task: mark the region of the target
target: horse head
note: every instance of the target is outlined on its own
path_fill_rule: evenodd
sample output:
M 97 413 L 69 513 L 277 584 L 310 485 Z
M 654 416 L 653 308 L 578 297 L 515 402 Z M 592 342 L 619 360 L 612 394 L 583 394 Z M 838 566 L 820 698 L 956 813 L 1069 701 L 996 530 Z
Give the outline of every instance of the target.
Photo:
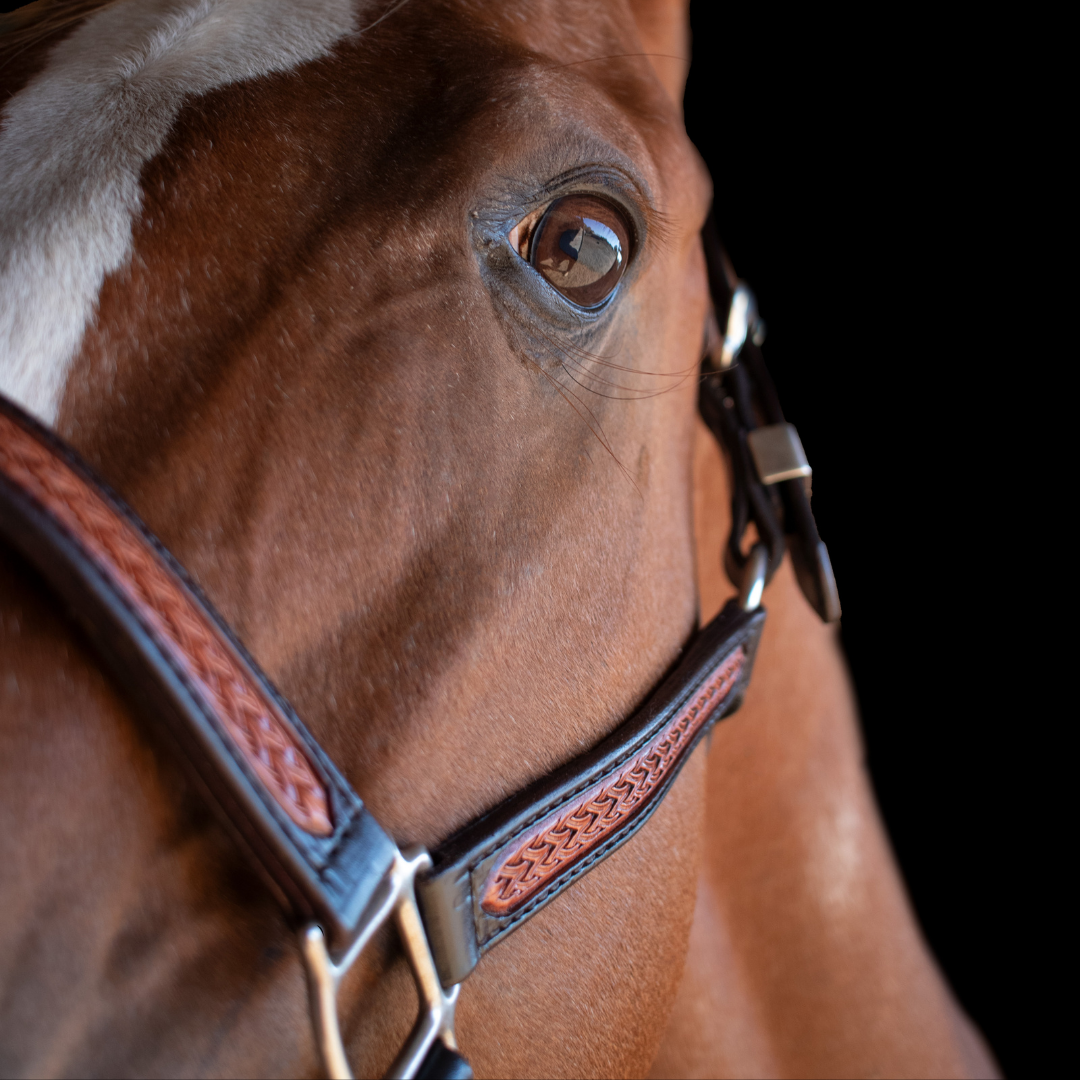
M 73 270 L 97 288 L 51 279 L 35 302 L 80 331 L 37 340 L 37 355 L 7 383 L 75 445 L 183 562 L 397 841 L 430 844 L 611 731 L 677 657 L 696 620 L 691 482 L 692 418 L 709 295 L 699 237 L 711 185 L 680 123 L 687 31 L 679 5 L 541 4 L 529 9 L 442 2 L 403 7 L 325 2 L 305 5 L 175 4 L 110 6 L 36 46 L 38 69 L 12 97 L 2 138 L 29 157 L 52 150 L 51 184 L 20 192 L 41 225 L 16 239 L 15 258 L 47 263 L 56 246 L 88 233 Z M 490 1073 L 635 1071 L 655 1053 L 675 985 L 693 909 L 701 772 L 695 768 L 636 842 L 490 957 L 458 1015 L 477 1068 Z M 109 1043 L 141 1039 L 178 1054 L 168 999 L 179 977 L 234 1032 L 210 1051 L 189 1030 L 191 1066 L 311 1069 L 294 947 L 270 963 L 245 932 L 258 888 L 208 871 L 216 838 L 197 812 L 182 819 L 166 782 L 146 775 L 139 810 L 123 787 L 131 765 L 115 747 L 82 760 L 80 786 L 111 789 L 142 851 L 166 851 L 151 880 L 119 890 L 108 859 L 79 879 L 80 902 L 116 916 L 93 940 L 117 963 L 149 980 L 137 1037 L 118 1014 L 108 1022 Z M 358 1069 L 384 1067 L 412 1010 L 400 962 L 387 943 L 358 980 L 347 1029 Z M 151 936 L 147 888 L 185 898 L 200 918 L 173 909 Z M 97 98 L 71 101 L 50 76 L 77 63 Z M 123 700 L 98 685 L 96 709 L 114 727 L 131 723 Z M 260 971 L 258 999 L 229 1006 Z M 39 825 L 41 849 L 55 850 L 48 826 Z M 70 129 L 81 108 L 93 131 Z
M 597 745 L 633 713 L 728 594 L 718 556 L 729 521 L 726 469 L 695 411 L 702 348 L 717 341 L 701 234 L 712 186 L 683 128 L 680 103 L 690 47 L 685 8 L 674 0 L 42 0 L 16 15 L 0 45 L 0 391 L 68 440 L 180 560 L 397 844 L 433 847 L 502 800 Z M 456 1006 L 459 1044 L 480 1075 L 668 1075 L 970 1074 L 994 1069 L 921 943 L 867 787 L 851 694 L 834 636 L 800 596 L 780 538 L 754 687 L 741 714 L 688 758 L 662 804 L 631 839 L 481 959 Z M 0 1071 L 13 1073 L 312 1075 L 318 1068 L 296 935 L 121 683 L 104 675 L 95 650 L 28 562 L 4 545 L 0 560 Z M 367 948 L 341 996 L 345 1043 L 357 1073 L 382 1073 L 409 1031 L 417 1003 L 402 950 L 388 928 Z

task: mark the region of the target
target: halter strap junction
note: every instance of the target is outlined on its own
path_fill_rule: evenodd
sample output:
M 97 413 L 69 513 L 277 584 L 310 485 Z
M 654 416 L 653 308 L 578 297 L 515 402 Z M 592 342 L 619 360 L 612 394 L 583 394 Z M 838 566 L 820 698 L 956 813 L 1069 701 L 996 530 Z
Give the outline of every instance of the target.
M 337 1021 L 337 986 L 375 932 L 392 918 L 410 962 L 422 1005 L 418 1021 L 388 1076 L 469 1078 L 472 1070 L 457 1051 L 453 1015 L 460 984 L 486 952 L 632 836 L 656 809 L 699 740 L 744 699 L 765 617 L 761 594 L 791 539 L 800 585 L 824 619 L 840 616 L 828 556 L 817 534 L 802 478 L 810 473 L 795 432 L 784 420 L 753 337 L 761 335 L 751 293 L 729 273 L 723 253 L 706 230 L 715 307 L 727 313 L 725 334 L 712 342 L 702 366 L 701 414 L 730 452 L 734 465 L 733 528 L 724 563 L 742 591 L 691 642 L 672 671 L 631 716 L 597 746 L 483 814 L 429 854 L 421 848 L 399 849 L 170 553 L 69 447 L 12 403 L 0 396 L 0 535 L 24 555 L 65 602 L 142 714 L 153 720 L 299 929 L 317 1041 L 329 1076 L 351 1076 Z M 746 554 L 740 543 L 750 519 L 762 539 Z

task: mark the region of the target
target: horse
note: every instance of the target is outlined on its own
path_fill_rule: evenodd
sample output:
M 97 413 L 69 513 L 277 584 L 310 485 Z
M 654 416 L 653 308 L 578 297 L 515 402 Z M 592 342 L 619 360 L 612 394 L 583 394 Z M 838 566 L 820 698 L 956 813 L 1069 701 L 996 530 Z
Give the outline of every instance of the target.
M 598 742 L 627 716 L 732 592 L 716 557 L 729 527 L 729 480 L 720 450 L 695 413 L 698 364 L 712 313 L 700 235 L 714 188 L 683 129 L 680 104 L 690 48 L 686 6 L 678 0 L 411 0 L 41 0 L 16 14 L 5 36 L 0 144 L 0 390 L 73 445 L 180 560 L 398 844 L 434 846 L 469 820 Z M 744 707 L 693 752 L 663 804 L 633 838 L 481 960 L 457 1005 L 457 1040 L 478 1076 L 994 1075 L 994 1063 L 927 952 L 907 900 L 864 773 L 854 701 L 835 633 L 811 612 L 786 561 L 765 594 L 768 617 Z M 0 547 L 1 1071 L 7 1075 L 313 1075 L 319 1071 L 296 936 L 274 901 L 38 572 L 9 547 Z M 381 1074 L 408 1030 L 416 999 L 400 947 L 388 929 L 367 948 L 341 1005 L 347 1051 L 358 1075 Z M 575 280 L 544 222 L 586 215 L 619 258 Z

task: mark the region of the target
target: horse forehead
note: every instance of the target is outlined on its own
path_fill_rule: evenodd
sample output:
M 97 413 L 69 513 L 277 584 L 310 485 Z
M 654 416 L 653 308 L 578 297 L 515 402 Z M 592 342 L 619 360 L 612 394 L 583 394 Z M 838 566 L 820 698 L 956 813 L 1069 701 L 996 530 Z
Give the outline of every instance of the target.
M 259 0 L 131 0 L 104 8 L 89 17 L 53 48 L 43 69 L 6 103 L 0 135 L 0 203 L 6 208 L 0 226 L 0 388 L 50 424 L 55 418 L 63 383 L 106 276 L 127 263 L 132 251 L 132 223 L 142 202 L 138 176 L 144 164 L 159 152 L 185 100 L 220 86 L 292 68 L 325 54 L 357 25 L 358 5 L 351 0 Z
M 184 103 L 221 87 L 292 68 L 327 55 L 380 10 L 365 0 L 215 0 L 129 0 L 94 13 L 52 49 L 44 69 L 6 103 L 0 133 L 0 201 L 5 207 L 0 236 L 0 389 L 49 423 L 55 422 L 64 386 L 106 277 L 125 266 L 133 255 L 133 225 L 145 201 L 139 177 L 147 162 L 161 151 Z M 544 2 L 508 15 L 502 5 L 442 3 L 423 10 L 429 38 L 435 28 L 463 33 L 489 52 L 501 45 L 541 51 L 577 69 L 564 80 L 580 89 L 597 80 L 599 65 L 578 62 L 608 55 L 633 38 L 632 21 L 620 5 L 596 1 L 559 7 Z M 493 90 L 515 88 L 517 102 L 538 98 L 541 87 L 522 87 L 523 61 L 491 65 L 486 76 Z M 393 108 L 394 94 L 369 95 L 373 124 L 381 107 Z M 379 39 L 360 34 L 353 46 L 378 54 Z M 408 30 L 403 13 L 397 14 L 397 34 Z M 395 36 L 394 20 L 387 21 L 387 40 Z M 483 82 L 483 72 L 475 66 L 471 75 Z M 423 67 L 424 55 L 413 55 L 414 64 Z
M 387 113 L 405 113 L 408 123 L 396 126 L 391 137 L 419 142 L 432 138 L 481 152 L 471 161 L 460 156 L 451 160 L 466 186 L 468 173 L 489 167 L 501 148 L 561 142 L 565 153 L 604 156 L 604 142 L 654 179 L 679 170 L 667 152 L 673 133 L 681 134 L 681 121 L 641 52 L 631 12 L 618 0 L 542 0 L 513 6 L 512 12 L 503 2 L 457 3 L 451 1 L 426 12 L 422 27 L 403 20 L 387 30 L 378 43 L 359 40 L 353 48 L 378 76 L 394 71 L 394 92 L 367 99 L 368 114 L 355 116 L 355 123 L 379 133 Z M 417 113 L 417 93 L 437 110 L 426 116 Z M 399 56 L 404 47 L 411 48 L 409 64 L 403 69 Z M 658 149 L 656 134 L 664 145 L 658 160 L 650 154 Z M 430 158 L 424 164 L 430 169 L 440 164 Z

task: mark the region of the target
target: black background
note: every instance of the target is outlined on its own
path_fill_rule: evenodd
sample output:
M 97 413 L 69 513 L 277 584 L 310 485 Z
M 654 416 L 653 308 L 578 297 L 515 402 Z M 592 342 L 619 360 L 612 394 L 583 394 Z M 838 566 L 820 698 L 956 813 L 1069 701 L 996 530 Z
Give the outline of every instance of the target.
M 1040 353 L 1023 276 L 1047 271 L 1016 257 L 1002 167 L 1011 150 L 992 71 L 966 61 L 964 44 L 933 25 L 907 26 L 898 13 L 864 25 L 814 11 L 783 15 L 696 0 L 691 8 L 695 50 L 685 98 L 687 129 L 713 174 L 718 227 L 738 274 L 754 288 L 769 331 L 764 351 L 788 419 L 797 426 L 814 469 L 814 511 L 832 557 L 843 607 L 842 635 L 857 690 L 874 787 L 921 926 L 960 1001 L 982 1030 L 1005 1072 L 1015 1076 L 1054 1066 L 1061 1046 L 1059 987 L 1048 982 L 1065 957 L 1056 902 L 1060 861 L 1039 847 L 1052 815 L 1040 816 L 1039 756 L 1051 749 L 1039 730 L 1055 716 L 1024 693 L 1046 667 L 1029 641 L 1035 595 L 1053 583 L 1052 560 L 1036 528 L 1013 535 L 1032 508 L 1020 465 L 1021 419 L 1038 403 Z

